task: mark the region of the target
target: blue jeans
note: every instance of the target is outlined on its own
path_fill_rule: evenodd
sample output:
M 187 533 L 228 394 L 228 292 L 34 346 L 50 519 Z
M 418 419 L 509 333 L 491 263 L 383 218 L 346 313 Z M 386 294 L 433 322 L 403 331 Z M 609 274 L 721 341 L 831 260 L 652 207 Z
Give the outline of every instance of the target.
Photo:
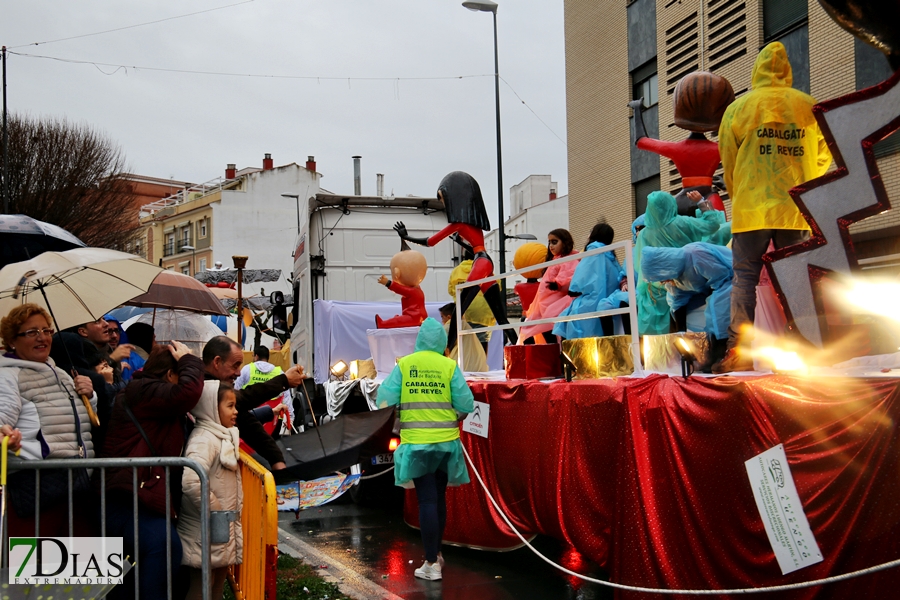
M 419 507 L 420 531 L 425 551 L 426 561 L 432 563 L 436 562 L 442 539 L 446 520 L 446 507 L 445 494 L 448 481 L 448 474 L 442 470 L 413 479 Z
M 138 519 L 139 552 L 137 556 L 139 567 L 139 591 L 141 600 L 164 600 L 167 596 L 166 557 L 166 529 L 165 516 L 139 506 Z M 126 497 L 109 494 L 107 498 L 106 513 L 106 536 L 111 537 L 123 537 L 124 553 L 135 560 L 134 541 L 134 514 L 132 501 L 130 495 Z M 183 556 L 182 544 L 176 529 L 176 521 L 171 519 L 171 570 L 173 585 L 177 577 Z M 116 587 L 107 597 L 111 599 L 123 600 L 134 597 L 134 581 L 132 571 L 124 580 L 122 585 Z

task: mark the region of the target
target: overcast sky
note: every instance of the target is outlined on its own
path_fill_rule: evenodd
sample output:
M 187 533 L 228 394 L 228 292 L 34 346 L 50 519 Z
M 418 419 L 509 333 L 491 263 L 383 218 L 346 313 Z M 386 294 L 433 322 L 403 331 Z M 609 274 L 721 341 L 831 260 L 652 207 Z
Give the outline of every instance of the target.
M 460 0 L 195 0 L 183 1 L 33 0 L 3 3 L 0 42 L 16 53 L 128 66 L 124 68 L 9 55 L 6 94 L 11 112 L 58 117 L 92 125 L 122 147 L 133 173 L 202 183 L 224 174 L 226 163 L 260 167 L 264 153 L 271 153 L 276 166 L 316 157 L 323 187 L 338 193 L 353 193 L 352 155 L 362 155 L 362 193 L 375 195 L 376 173 L 384 173 L 387 194 L 433 196 L 440 179 L 451 170 L 466 170 L 480 182 L 494 228 L 497 195 L 492 16 L 463 9 Z M 563 21 L 562 0 L 499 0 L 498 23 L 504 196 L 508 207 L 508 188 L 532 174 L 550 174 L 559 184 L 559 195 L 567 193 Z M 231 73 L 239 76 L 171 72 L 151 69 Z M 165 19 L 161 22 L 94 35 L 85 35 Z

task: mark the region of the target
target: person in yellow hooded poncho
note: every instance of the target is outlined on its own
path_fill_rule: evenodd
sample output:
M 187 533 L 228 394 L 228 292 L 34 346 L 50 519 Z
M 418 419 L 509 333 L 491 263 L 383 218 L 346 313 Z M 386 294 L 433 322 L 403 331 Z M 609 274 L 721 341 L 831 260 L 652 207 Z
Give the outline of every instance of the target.
M 752 369 L 751 357 L 741 354 L 740 347 L 748 347 L 750 339 L 739 339 L 740 328 L 745 323 L 753 324 L 755 314 L 756 291 L 762 266 L 762 259 L 771 241 L 777 249 L 808 240 L 810 227 L 789 194 L 790 189 L 825 173 L 831 162 L 831 155 L 812 112 L 815 100 L 807 94 L 792 88 L 792 71 L 785 47 L 778 41 L 764 47 L 756 59 L 752 74 L 752 90 L 732 103 L 725 112 L 719 129 L 719 146 L 726 185 L 732 200 L 732 243 L 734 272 L 728 346 L 725 358 L 712 367 L 718 373 Z
M 492 326 L 497 323 L 483 295 L 480 291 L 468 308 L 463 316 L 464 320 L 473 328 L 484 326 Z M 464 283 L 472 270 L 473 260 L 469 259 L 463 261 L 451 272 L 448 282 L 448 294 L 455 300 L 456 288 L 457 284 Z M 486 353 L 491 332 L 475 334 Z

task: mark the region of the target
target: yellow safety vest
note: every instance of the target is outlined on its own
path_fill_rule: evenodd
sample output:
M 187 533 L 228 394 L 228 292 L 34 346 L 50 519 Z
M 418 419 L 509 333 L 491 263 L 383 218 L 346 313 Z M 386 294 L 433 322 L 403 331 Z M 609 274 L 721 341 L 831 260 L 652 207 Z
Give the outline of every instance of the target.
M 249 380 L 247 384 L 248 385 L 259 383 L 264 383 L 283 373 L 281 367 L 275 366 L 269 373 L 263 373 L 257 368 L 256 363 L 251 363 L 250 366 Z
M 402 443 L 415 444 L 427 444 L 451 441 L 459 438 L 459 430 L 456 412 L 452 405 L 450 384 L 457 364 L 452 360 L 432 351 L 424 350 L 401 358 L 398 364 L 402 377 L 402 386 L 400 396 L 400 434 Z

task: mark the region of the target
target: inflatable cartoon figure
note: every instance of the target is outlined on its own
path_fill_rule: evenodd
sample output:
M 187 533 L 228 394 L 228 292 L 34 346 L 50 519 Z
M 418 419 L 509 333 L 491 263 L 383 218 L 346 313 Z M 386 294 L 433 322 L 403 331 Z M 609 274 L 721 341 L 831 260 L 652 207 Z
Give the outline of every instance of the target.
M 473 253 L 474 259 L 467 281 L 473 281 L 493 275 L 493 264 L 484 247 L 484 231 L 491 230 L 479 185 L 471 175 L 460 171 L 455 171 L 445 176 L 438 187 L 437 196 L 444 205 L 449 224 L 440 231 L 427 238 L 414 238 L 409 236 L 405 226 L 402 222 L 395 223 L 394 228 L 402 240 L 426 246 L 433 246 L 452 234 L 457 234 L 457 241 Z M 505 314 L 499 286 L 489 282 L 476 287 L 466 288 L 461 298 L 461 314 L 465 314 L 480 288 L 498 324 L 504 325 L 508 324 Z M 455 348 L 457 335 L 457 324 L 454 316 L 450 323 L 447 349 Z M 506 329 L 506 336 L 511 343 L 516 343 L 517 337 L 513 329 Z
M 713 192 L 713 176 L 720 162 L 718 144 L 707 139 L 704 132 L 717 131 L 725 109 L 736 99 L 731 84 L 724 77 L 708 72 L 698 71 L 687 75 L 678 82 L 674 93 L 675 115 L 674 124 L 691 132 L 687 139 L 677 142 L 669 142 L 648 137 L 643 122 L 643 98 L 627 103 L 634 111 L 636 146 L 641 149 L 664 156 L 672 160 L 682 178 L 683 189 L 675 196 L 679 214 L 693 216 L 695 207 L 687 197 L 687 192 L 696 190 L 708 201 L 713 208 L 724 212 L 724 205 L 717 192 Z
M 378 282 L 402 297 L 401 304 L 403 314 L 384 320 L 380 316 L 376 316 L 376 326 L 380 329 L 406 327 L 418 327 L 427 316 L 424 294 L 419 286 L 427 273 L 427 263 L 425 257 L 420 252 L 413 250 L 404 250 L 394 255 L 391 260 L 390 267 L 393 280 L 382 274 Z

